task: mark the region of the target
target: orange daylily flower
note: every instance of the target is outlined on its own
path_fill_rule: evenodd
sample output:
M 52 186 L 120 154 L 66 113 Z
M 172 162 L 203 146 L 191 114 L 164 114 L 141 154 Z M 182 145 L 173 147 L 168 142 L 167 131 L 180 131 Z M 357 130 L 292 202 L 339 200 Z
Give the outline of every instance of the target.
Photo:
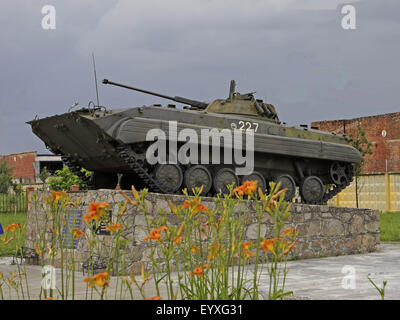
M 9 231 L 14 232 L 18 229 L 21 229 L 21 225 L 17 223 L 13 223 L 15 224 L 11 224 L 7 226 L 4 230 L 4 232 L 5 232 Z
M 233 195 L 237 195 L 235 196 L 238 197 L 238 198 L 244 196 L 244 194 L 243 190 L 239 187 L 235 187 L 232 192 Z
M 93 287 L 96 285 L 102 288 L 109 285 L 109 280 L 110 278 L 108 273 L 107 272 L 103 272 L 95 275 L 91 277 L 88 277 L 83 280 L 84 282 L 88 283 L 89 287 Z
M 220 249 L 221 245 L 217 243 L 213 244 L 215 245 L 209 246 L 209 250 L 210 252 L 207 257 L 206 259 L 208 260 L 212 259 L 217 255 L 220 253 Z
M 287 247 L 286 247 L 281 255 L 281 256 L 284 255 L 288 254 L 295 246 L 297 242 L 297 240 L 294 240 L 296 241 L 290 243 L 290 242 L 287 243 Z
M 4 230 L 4 232 L 6 232 L 11 231 L 9 232 L 14 233 L 18 230 L 21 230 L 22 228 L 20 224 L 16 223 L 15 223 L 7 226 Z M 12 236 L 11 238 L 7 240 L 7 235 L 5 235 L 2 239 L 3 244 L 6 245 L 8 244 L 16 238 L 16 236 Z
M 71 230 L 71 232 L 74 238 L 78 238 L 85 235 L 86 234 L 78 229 L 79 228 L 73 228 L 75 229 Z
M 102 202 L 98 203 L 92 202 L 89 207 L 89 211 L 93 212 L 97 212 L 95 213 L 100 214 L 104 212 L 105 208 L 110 208 L 110 204 L 106 202 Z
M 250 257 L 254 257 L 255 254 L 252 252 L 247 250 L 243 250 L 245 251 L 242 251 L 242 255 L 247 259 L 252 258 Z
M 168 230 L 168 227 L 164 226 L 162 226 L 162 227 L 151 230 L 149 235 L 145 238 L 144 237 L 143 241 L 149 241 L 147 240 L 151 239 L 155 241 L 160 242 L 162 240 L 161 235 L 161 231 L 166 230 Z
M 122 231 L 122 226 L 119 224 L 113 224 L 110 226 L 106 226 L 106 231 L 110 231 L 114 233 L 118 231 Z
M 197 201 L 199 200 L 197 199 L 193 199 L 191 200 L 185 200 L 184 203 L 181 207 L 181 209 L 184 209 L 189 208 L 192 215 L 194 215 L 198 213 L 199 212 L 203 212 L 208 213 L 209 211 L 209 209 L 205 206 Z
M 54 202 L 58 202 L 62 197 L 66 195 L 65 192 L 57 191 L 50 191 L 50 199 Z
M 190 208 L 192 204 L 192 202 L 195 203 L 197 203 L 197 199 L 193 199 L 195 200 L 185 200 L 183 206 L 182 204 L 181 209 L 183 209 Z
M 200 249 L 195 245 L 193 245 L 191 249 L 192 253 L 195 254 L 195 253 L 200 251 Z
M 97 286 L 102 287 L 107 286 L 109 283 L 109 276 L 107 272 L 102 273 L 98 274 L 93 277 L 94 282 Z
M 192 276 L 197 275 L 195 276 L 202 277 L 203 275 L 203 267 L 201 266 L 197 267 L 196 267 L 193 272 L 190 272 L 189 275 Z
M 254 193 L 257 189 L 257 181 L 245 181 L 242 185 L 237 187 L 233 189 L 232 194 L 237 195 L 235 196 L 240 197 L 246 194 L 247 195 L 249 196 Z
M 86 224 L 88 224 L 93 220 L 95 220 L 95 215 L 91 212 L 87 214 L 82 218 L 82 222 L 86 222 Z
M 245 194 L 250 195 L 257 191 L 258 182 L 256 181 L 245 181 L 243 185 L 244 186 L 244 190 Z
M 161 234 L 159 230 L 158 229 L 155 229 L 151 230 L 149 235 L 142 240 L 144 241 L 148 241 L 150 239 L 157 241 L 161 241 Z
M 252 243 L 250 242 L 246 242 L 242 243 L 242 246 L 243 250 L 249 250 L 252 245 Z
M 209 209 L 204 205 L 200 203 L 196 206 L 195 212 L 194 212 L 195 214 L 199 212 L 202 212 L 209 213 Z
M 43 300 L 54 300 L 54 298 L 53 297 L 50 297 L 46 298 L 41 299 Z
M 274 252 L 274 244 L 276 240 L 280 240 L 276 238 L 272 238 L 274 239 L 264 239 L 261 243 L 259 248 L 264 250 L 264 252 L 269 251 Z
M 286 236 L 291 236 L 295 235 L 296 231 L 294 228 L 290 228 L 286 229 L 282 231 L 282 235 L 283 237 Z
M 100 220 L 102 215 L 105 213 L 105 209 L 107 208 L 108 209 L 110 208 L 110 204 L 106 202 L 99 202 L 101 203 L 91 202 L 89 206 L 89 213 L 82 218 L 82 222 L 90 223 L 93 220 Z
M 174 243 L 178 244 L 181 243 L 181 242 L 183 238 L 184 237 L 180 236 L 174 239 Z

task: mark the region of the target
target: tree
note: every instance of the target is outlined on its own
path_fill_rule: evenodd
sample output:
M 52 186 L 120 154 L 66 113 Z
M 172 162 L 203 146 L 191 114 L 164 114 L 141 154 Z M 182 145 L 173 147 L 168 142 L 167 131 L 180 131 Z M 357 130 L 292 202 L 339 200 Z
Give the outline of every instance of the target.
M 12 178 L 12 168 L 10 168 L 6 162 L 7 161 L 1 161 L 0 164 L 0 193 L 2 194 L 6 194 L 13 185 Z
M 12 186 L 13 190 L 16 195 L 21 195 L 22 191 L 23 193 L 23 188 L 21 184 L 19 183 L 13 183 Z
M 360 124 L 359 124 L 355 133 L 356 134 L 350 134 L 349 136 L 353 139 L 352 142 L 352 146 L 357 149 L 360 153 L 362 157 L 362 160 L 358 163 L 354 165 L 355 175 L 355 181 L 356 205 L 357 209 L 359 207 L 358 198 L 359 191 L 358 180 L 359 175 L 361 174 L 362 168 L 365 162 L 365 156 L 368 154 L 373 154 L 372 147 L 372 143 L 367 140 L 365 130 L 363 130 Z
M 65 167 L 61 170 L 59 170 L 55 171 L 56 177 L 50 177 L 48 180 L 49 185 L 51 190 L 69 190 L 72 185 L 79 185 L 80 189 L 84 189 L 87 187 L 85 183 L 67 167 Z M 87 177 L 91 175 L 91 174 L 92 173 L 87 170 L 82 168 L 81 171 Z
M 44 167 L 41 171 L 39 175 L 38 176 L 39 179 L 42 183 L 43 184 L 42 189 L 44 192 L 46 184 L 47 180 L 50 176 L 50 174 L 48 170 L 47 171 L 47 167 Z

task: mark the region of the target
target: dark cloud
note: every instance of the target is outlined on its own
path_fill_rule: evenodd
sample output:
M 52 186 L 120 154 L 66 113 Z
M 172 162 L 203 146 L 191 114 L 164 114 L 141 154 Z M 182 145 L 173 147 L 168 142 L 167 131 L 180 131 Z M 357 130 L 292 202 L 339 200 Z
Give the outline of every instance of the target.
M 32 150 L 44 151 L 43 143 L 31 133 L 30 127 L 24 123 L 37 114 L 42 117 L 64 112 L 77 100 L 83 106 L 95 97 L 91 59 L 91 52 L 95 52 L 99 79 L 107 78 L 171 95 L 177 95 L 206 101 L 226 96 L 230 79 L 237 79 L 239 91 L 257 91 L 257 95 L 276 105 L 280 118 L 289 123 L 307 123 L 318 120 L 346 118 L 398 111 L 400 41 L 400 5 L 397 0 L 364 0 L 353 3 L 357 11 L 357 30 L 343 30 L 341 26 L 341 8 L 345 1 L 295 0 L 266 0 L 238 1 L 206 0 L 90 1 L 48 1 L 3 0 L 0 5 L 0 39 L 1 43 L 0 68 L 0 154 Z M 121 89 L 100 85 L 101 103 L 114 108 L 160 102 L 157 98 Z M 57 30 L 46 31 L 41 28 L 41 7 L 46 4 L 53 4 L 57 11 Z

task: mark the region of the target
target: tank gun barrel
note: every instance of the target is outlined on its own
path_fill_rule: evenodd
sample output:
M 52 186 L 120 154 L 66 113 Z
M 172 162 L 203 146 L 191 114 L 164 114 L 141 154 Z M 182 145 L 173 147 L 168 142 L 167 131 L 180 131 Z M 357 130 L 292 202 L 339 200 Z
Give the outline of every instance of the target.
M 205 109 L 208 105 L 207 103 L 199 101 L 189 99 L 177 96 L 173 97 L 153 92 L 147 90 L 141 89 L 110 81 L 108 79 L 104 79 L 102 84 L 108 84 L 121 87 L 124 88 L 137 91 L 156 96 L 166 99 L 175 101 L 179 103 L 187 104 L 198 108 L 201 109 Z

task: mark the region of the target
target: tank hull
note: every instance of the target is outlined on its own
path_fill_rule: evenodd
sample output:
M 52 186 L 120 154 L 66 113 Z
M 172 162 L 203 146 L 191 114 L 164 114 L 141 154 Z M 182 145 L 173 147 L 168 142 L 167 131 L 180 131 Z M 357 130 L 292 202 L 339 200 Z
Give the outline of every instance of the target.
M 111 177 L 114 184 L 116 174 L 122 174 L 129 178 L 127 184 L 136 184 L 149 187 L 159 192 L 168 192 L 168 189 L 159 186 L 152 167 L 147 164 L 145 154 L 150 142 L 146 141 L 146 136 L 151 129 L 159 129 L 164 132 L 167 140 L 185 129 L 192 129 L 200 137 L 203 130 L 222 129 L 242 129 L 251 128 L 254 132 L 254 170 L 258 172 L 269 182 L 284 174 L 290 175 L 299 187 L 307 176 L 317 176 L 325 186 L 332 183 L 332 164 L 339 163 L 347 168 L 361 160 L 361 155 L 355 148 L 351 147 L 345 139 L 325 132 L 303 127 L 292 127 L 254 117 L 209 113 L 205 111 L 184 110 L 151 106 L 150 107 L 132 108 L 109 112 L 84 110 L 67 113 L 29 122 L 33 131 L 53 153 L 62 155 L 67 162 L 76 168 L 81 167 Z M 211 176 L 216 175 L 221 168 L 236 168 L 236 163 L 206 164 Z M 345 183 L 341 183 L 341 189 L 350 183 L 353 173 L 348 173 Z M 197 163 L 182 166 L 182 174 L 191 166 Z M 242 147 L 246 142 L 246 136 L 242 134 Z M 175 122 L 177 127 L 171 127 L 171 122 Z M 178 149 L 183 144 L 178 142 Z M 99 185 L 94 187 L 104 187 Z

